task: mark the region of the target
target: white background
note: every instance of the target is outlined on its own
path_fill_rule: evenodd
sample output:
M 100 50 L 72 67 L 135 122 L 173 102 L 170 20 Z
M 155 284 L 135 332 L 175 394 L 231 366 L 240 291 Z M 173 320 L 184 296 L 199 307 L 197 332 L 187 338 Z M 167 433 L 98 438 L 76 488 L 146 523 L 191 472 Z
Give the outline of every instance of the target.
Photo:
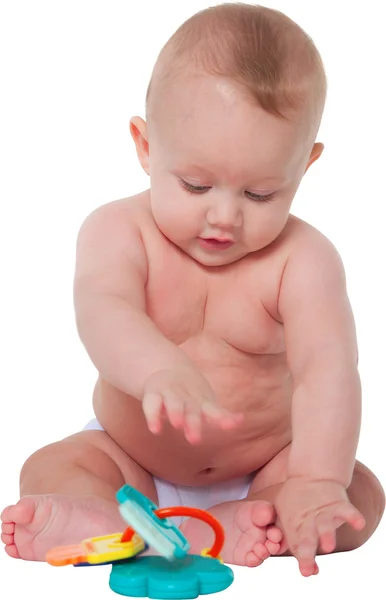
M 30 1 L 2 2 L 0 17 L 1 93 L 0 127 L 1 275 L 0 347 L 1 357 L 1 428 L 0 447 L 1 477 L 0 508 L 18 499 L 18 473 L 25 458 L 39 447 L 77 431 L 92 417 L 91 394 L 96 372 L 77 338 L 72 307 L 72 283 L 76 235 L 85 216 L 100 204 L 137 193 L 149 184 L 138 163 L 129 133 L 129 118 L 136 113 L 144 116 L 145 91 L 157 53 L 176 28 L 193 13 L 209 5 L 206 0 L 174 0 Z M 346 266 L 349 291 L 357 322 L 364 397 L 363 426 L 358 455 L 386 483 L 384 415 L 385 411 L 384 381 L 386 320 L 384 207 L 385 197 L 384 139 L 386 134 L 384 69 L 385 35 L 379 0 L 327 2 L 303 0 L 278 0 L 264 4 L 285 12 L 307 30 L 320 49 L 328 73 L 329 93 L 326 111 L 318 139 L 326 144 L 325 155 L 308 171 L 294 203 L 293 212 L 319 228 L 337 245 Z M 256 570 L 236 569 L 236 582 L 222 597 L 255 598 L 269 593 L 270 599 L 289 594 L 306 600 L 366 594 L 371 584 L 383 598 L 386 521 L 366 546 L 353 553 L 319 558 L 320 576 L 306 580 L 299 575 L 293 558 L 270 560 Z M 53 569 L 47 565 L 13 560 L 0 552 L 1 585 L 11 598 L 38 597 L 42 600 L 89 594 L 97 598 L 115 597 L 108 587 L 108 569 Z

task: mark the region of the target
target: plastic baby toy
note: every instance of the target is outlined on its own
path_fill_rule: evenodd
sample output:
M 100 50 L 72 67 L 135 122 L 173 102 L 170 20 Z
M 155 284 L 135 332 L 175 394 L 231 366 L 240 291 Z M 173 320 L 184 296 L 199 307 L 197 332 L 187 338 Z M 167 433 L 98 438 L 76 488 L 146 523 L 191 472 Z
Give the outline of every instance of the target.
M 234 578 L 233 571 L 227 566 L 223 564 L 220 553 L 224 543 L 224 532 L 220 523 L 210 514 L 203 510 L 186 507 L 172 507 L 160 509 L 150 500 L 129 485 L 125 485 L 117 493 L 120 514 L 129 526 L 123 533 L 87 539 L 78 545 L 55 548 L 47 553 L 46 561 L 53 566 L 61 566 L 71 564 L 75 566 L 93 566 L 105 564 L 113 564 L 109 584 L 113 591 L 124 596 L 166 599 L 172 598 L 185 599 L 195 598 L 202 594 L 208 594 L 221 591 L 230 586 Z M 188 554 L 190 546 L 188 541 L 173 523 L 166 517 L 185 516 L 197 518 L 206 522 L 213 528 L 215 539 L 213 546 L 202 551 L 201 556 Z M 139 556 L 150 546 L 162 556 Z

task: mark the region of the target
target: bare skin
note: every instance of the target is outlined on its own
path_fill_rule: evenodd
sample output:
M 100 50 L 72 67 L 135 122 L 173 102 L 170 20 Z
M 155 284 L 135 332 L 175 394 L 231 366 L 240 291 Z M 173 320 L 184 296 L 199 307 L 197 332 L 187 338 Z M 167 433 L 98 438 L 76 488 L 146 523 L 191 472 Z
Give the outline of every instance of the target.
M 95 389 L 94 407 L 97 418 L 108 432 L 82 432 L 67 440 L 41 450 L 27 461 L 21 476 L 22 501 L 3 512 L 2 539 L 10 556 L 33 560 L 44 560 L 45 554 L 53 545 L 76 543 L 81 538 L 122 530 L 124 526 L 117 512 L 114 500 L 115 491 L 127 481 L 158 502 L 150 472 L 177 484 L 197 485 L 226 480 L 259 469 L 248 500 L 215 507 L 210 511 L 226 525 L 227 541 L 222 555 L 227 562 L 255 567 L 270 555 L 281 553 L 286 549 L 280 529 L 274 526 L 276 515 L 271 503 L 265 502 L 264 489 L 270 489 L 277 469 L 275 457 L 281 456 L 291 440 L 291 383 L 285 358 L 282 326 L 262 306 L 274 306 L 274 296 L 256 300 L 252 294 L 251 306 L 260 305 L 260 311 L 252 310 L 248 316 L 249 326 L 261 334 L 238 350 L 238 339 L 248 305 L 240 313 L 240 322 L 236 319 L 231 331 L 211 326 L 218 314 L 205 314 L 206 331 L 195 331 L 194 326 L 181 346 L 197 364 L 215 391 L 223 406 L 232 411 L 236 405 L 249 415 L 240 426 L 231 431 L 217 430 L 209 424 L 204 424 L 201 443 L 193 446 L 184 437 L 183 432 L 164 421 L 162 433 L 155 435 L 149 431 L 140 403 L 100 379 Z M 162 307 L 173 301 L 172 287 L 156 267 L 148 285 L 157 289 L 159 311 L 154 309 L 150 315 L 162 331 L 177 333 L 189 320 L 191 296 L 199 289 L 207 290 L 208 272 L 176 250 L 153 226 L 145 193 L 130 203 L 142 216 L 145 239 L 152 240 L 147 249 L 155 265 L 159 256 L 167 262 L 176 280 L 183 275 L 192 285 L 186 287 L 180 313 L 173 313 L 173 323 L 162 318 Z M 265 280 L 267 290 L 274 290 L 280 279 L 280 269 L 288 250 L 290 234 L 299 235 L 306 224 L 294 219 L 289 222 L 287 235 L 259 261 L 233 265 L 231 276 L 237 278 L 242 268 L 250 275 L 246 280 Z M 213 291 L 232 305 L 243 304 L 245 295 L 225 282 L 214 280 Z M 207 542 L 207 532 L 186 521 L 182 528 L 187 534 L 195 550 Z M 72 455 L 72 464 L 68 479 L 63 471 Z M 205 316 L 195 313 L 196 322 L 201 323 Z M 121 201 L 122 210 L 128 210 L 128 201 Z M 279 265 L 276 273 L 268 267 L 273 263 Z M 51 476 L 53 464 L 60 478 Z M 76 468 L 82 475 L 76 486 Z M 260 491 L 259 499 L 253 499 L 256 488 Z M 218 305 L 227 311 L 227 304 L 218 301 Z M 282 479 L 284 470 L 282 465 L 277 476 Z M 249 400 L 251 387 L 256 394 Z M 42 474 L 36 479 L 37 465 Z M 227 288 L 235 291 L 224 296 Z M 259 490 L 259 481 L 267 486 Z M 271 492 L 265 498 L 272 501 Z
M 198 92 L 185 86 L 175 101 L 176 109 L 194 94 L 194 115 L 180 126 L 155 132 L 150 163 L 143 121 L 131 124 L 141 163 L 155 183 L 149 192 L 102 207 L 86 224 L 79 240 L 76 294 L 78 326 L 82 340 L 100 374 L 94 393 L 94 411 L 105 432 L 84 432 L 39 451 L 28 460 L 21 473 L 21 502 L 3 511 L 2 539 L 10 556 L 41 561 L 52 546 L 79 542 L 79 536 L 106 534 L 121 528 L 114 500 L 115 491 L 126 481 L 157 501 L 150 473 L 177 484 L 201 486 L 257 472 L 248 499 L 214 507 L 210 510 L 225 524 L 227 540 L 222 557 L 229 563 L 252 566 L 288 548 L 298 559 L 303 576 L 316 573 L 315 553 L 354 548 L 367 540 L 378 525 L 384 506 L 384 492 L 372 473 L 359 474 L 354 462 L 359 425 L 355 332 L 336 253 L 318 231 L 287 213 L 305 168 L 319 156 L 322 148 L 316 144 L 306 156 L 296 125 L 282 122 L 248 105 L 240 105 L 236 112 L 218 97 L 218 89 L 204 82 Z M 185 154 L 178 142 L 186 137 L 193 148 L 205 148 L 206 156 L 222 156 L 223 170 L 216 181 L 174 162 L 171 147 L 179 159 Z M 252 181 L 258 163 L 262 173 L 276 173 L 273 202 L 262 199 L 274 185 Z M 194 547 L 201 544 L 202 529 L 188 520 L 184 526 Z M 175 183 L 182 175 L 200 190 L 194 198 Z M 238 192 L 246 178 L 258 200 Z M 325 444 L 327 433 L 319 426 L 323 416 L 329 436 L 328 453 Z M 335 363 L 347 374 L 343 382 L 336 373 Z M 261 148 L 253 131 L 259 131 L 266 144 Z M 334 276 L 335 295 L 329 294 L 331 272 Z M 229 248 L 220 247 L 223 238 L 233 241 Z M 336 446 L 346 450 L 337 455 Z
M 189 337 L 180 345 L 201 369 L 225 407 L 233 411 L 237 403 L 248 416 L 241 425 L 232 431 L 217 429 L 210 423 L 204 424 L 201 442 L 193 446 L 184 436 L 182 431 L 164 421 L 162 433 L 155 435 L 148 428 L 140 402 L 115 388 L 100 378 L 96 386 L 94 396 L 94 408 L 96 416 L 109 435 L 108 452 L 115 444 L 136 461 L 136 469 L 140 465 L 149 479 L 146 486 L 151 486 L 150 472 L 177 484 L 202 485 L 239 476 L 261 468 L 290 441 L 290 382 L 283 352 L 283 339 L 278 326 L 262 309 L 255 319 L 257 328 L 268 331 L 266 336 L 257 339 L 255 345 L 248 353 L 236 349 L 237 339 L 224 339 L 225 335 L 194 331 L 189 332 Z M 157 230 L 151 218 L 147 193 L 137 198 L 122 201 L 119 212 L 135 209 L 141 220 L 143 236 L 150 241 L 147 250 L 157 275 L 157 255 L 168 262 L 176 279 L 187 273 L 192 286 L 187 288 L 181 303 L 184 311 L 173 316 L 174 323 L 161 322 L 157 312 L 162 313 L 160 299 L 165 307 L 172 301 L 174 284 L 162 278 L 149 279 L 149 288 L 156 287 L 158 299 L 155 310 L 150 310 L 150 315 L 161 331 L 173 330 L 178 332 L 193 311 L 190 298 L 199 281 L 203 294 L 210 273 L 175 249 Z M 36 484 L 34 474 L 38 463 L 40 469 L 44 468 L 43 456 L 47 455 L 47 471 L 52 470 L 53 448 L 42 450 L 25 465 L 21 478 L 22 496 L 33 496 L 35 500 L 24 498 L 16 509 L 6 510 L 3 514 L 5 540 L 8 553 L 28 558 L 35 556 L 41 560 L 48 549 L 55 543 L 71 543 L 72 537 L 55 540 L 54 529 L 49 527 L 50 533 L 41 553 L 35 547 L 23 552 L 25 535 L 36 534 L 35 526 L 40 529 L 42 520 L 31 520 L 32 508 L 36 502 L 36 493 L 43 483 Z M 256 502 L 256 516 L 248 515 L 250 522 L 254 519 L 262 526 L 255 527 L 254 539 L 262 557 L 246 560 L 246 552 L 238 558 L 238 564 L 258 565 L 266 555 L 266 528 L 276 520 L 272 507 L 264 502 Z M 133 476 L 117 449 L 112 456 L 126 477 L 117 477 L 106 496 L 113 502 L 109 513 L 116 530 L 115 491 L 126 481 L 133 483 Z M 62 494 L 69 488 L 74 491 L 74 473 L 70 482 L 52 483 L 45 477 L 45 491 Z M 267 544 L 272 554 L 278 551 L 282 535 L 276 527 L 271 527 Z M 8 524 L 20 520 L 22 540 L 18 546 L 13 545 L 15 527 Z M 108 434 L 101 432 L 81 432 L 77 438 L 105 438 Z M 53 496 L 49 505 L 56 512 L 57 503 L 63 504 L 66 498 Z M 79 522 L 88 523 L 88 518 L 83 513 L 88 503 L 79 506 Z M 98 527 L 84 530 L 85 535 L 106 533 L 106 526 L 99 531 Z M 88 462 L 84 465 L 83 452 L 78 451 L 77 461 L 81 460 L 82 468 L 90 469 Z M 234 298 L 228 296 L 228 300 L 237 304 L 242 300 L 239 291 Z M 239 371 L 245 383 L 240 387 L 234 379 Z M 248 399 L 251 387 L 257 388 L 256 398 Z M 222 295 L 227 286 L 225 280 L 216 293 Z M 62 461 L 63 451 L 59 442 L 57 459 Z M 68 510 L 68 501 L 61 509 L 65 520 Z M 240 324 L 235 321 L 234 334 L 239 335 Z M 271 356 L 257 354 L 262 346 Z M 223 557 L 230 562 L 234 560 L 230 552 Z M 198 325 L 205 315 L 196 313 Z M 156 501 L 155 490 L 146 493 Z M 151 307 L 155 299 L 150 293 L 148 300 Z M 276 339 L 274 346 L 269 342 L 268 335 Z M 80 530 L 76 527 L 73 532 L 78 540 Z M 240 265 L 232 265 L 232 271 L 238 272 Z M 83 482 L 81 495 L 87 495 Z M 206 367 L 200 365 L 199 360 L 207 362 Z M 62 524 L 57 518 L 56 522 L 61 530 Z M 271 398 L 270 407 L 266 400 L 267 396 Z M 144 490 L 142 481 L 138 488 Z

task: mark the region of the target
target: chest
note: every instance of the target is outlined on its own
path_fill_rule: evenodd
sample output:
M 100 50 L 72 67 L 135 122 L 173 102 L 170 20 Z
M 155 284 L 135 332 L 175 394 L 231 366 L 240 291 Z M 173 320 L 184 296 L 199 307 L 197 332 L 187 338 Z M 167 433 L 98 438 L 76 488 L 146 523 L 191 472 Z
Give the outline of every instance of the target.
M 147 313 L 163 334 L 177 345 L 182 345 L 193 340 L 212 339 L 220 350 L 222 341 L 227 348 L 231 347 L 247 354 L 276 354 L 284 351 L 284 337 L 283 326 L 268 313 L 265 307 L 276 302 L 278 286 L 273 271 L 272 276 L 265 265 L 242 263 L 219 269 L 205 269 L 169 243 L 159 245 L 153 256 L 149 257 L 149 269 L 146 290 Z

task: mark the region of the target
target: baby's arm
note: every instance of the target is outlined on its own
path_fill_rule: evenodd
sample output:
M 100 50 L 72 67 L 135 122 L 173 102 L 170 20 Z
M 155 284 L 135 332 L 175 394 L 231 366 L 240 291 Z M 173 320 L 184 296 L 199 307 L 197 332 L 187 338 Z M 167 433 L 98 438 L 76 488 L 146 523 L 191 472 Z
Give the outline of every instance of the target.
M 140 231 L 131 208 L 120 203 L 113 203 L 101 207 L 92 213 L 85 221 L 78 236 L 74 288 L 75 313 L 79 335 L 90 357 L 101 376 L 119 389 L 139 399 L 143 397 L 145 380 L 154 372 L 172 367 L 191 366 L 188 357 L 174 344 L 163 336 L 145 312 L 145 286 L 147 278 L 147 258 Z
M 355 327 L 350 304 L 347 296 L 344 270 L 339 256 L 332 244 L 315 230 L 311 230 L 306 239 L 300 241 L 288 259 L 282 279 L 279 301 L 279 310 L 284 324 L 288 362 L 293 382 L 292 419 L 293 435 L 288 470 L 288 476 L 306 476 L 337 481 L 347 487 L 351 483 L 360 428 L 361 408 L 361 388 L 357 365 L 357 347 Z
M 312 574 L 319 540 L 324 551 L 331 552 L 335 545 L 335 529 L 345 522 L 356 528 L 364 526 L 362 515 L 350 504 L 346 492 L 352 478 L 360 430 L 361 408 L 361 388 L 357 365 L 357 345 L 354 321 L 346 291 L 345 274 L 340 258 L 331 243 L 312 228 L 296 242 L 287 262 L 282 279 L 278 308 L 284 324 L 288 362 L 293 382 L 292 415 L 293 438 L 289 458 L 287 480 L 277 498 L 277 508 L 290 547 L 298 559 L 303 574 Z
M 135 209 L 126 204 L 118 202 L 106 205 L 93 212 L 84 222 L 78 237 L 74 289 L 75 312 L 79 335 L 91 359 L 102 378 L 127 394 L 143 401 L 143 409 L 150 429 L 157 434 L 161 428 L 161 415 L 164 409 L 173 426 L 184 428 L 186 438 L 193 442 L 199 437 L 201 414 L 219 426 L 234 422 L 234 417 L 216 404 L 214 395 L 208 383 L 181 349 L 165 337 L 146 314 L 145 290 L 148 267 L 147 258 L 139 227 L 136 222 Z

